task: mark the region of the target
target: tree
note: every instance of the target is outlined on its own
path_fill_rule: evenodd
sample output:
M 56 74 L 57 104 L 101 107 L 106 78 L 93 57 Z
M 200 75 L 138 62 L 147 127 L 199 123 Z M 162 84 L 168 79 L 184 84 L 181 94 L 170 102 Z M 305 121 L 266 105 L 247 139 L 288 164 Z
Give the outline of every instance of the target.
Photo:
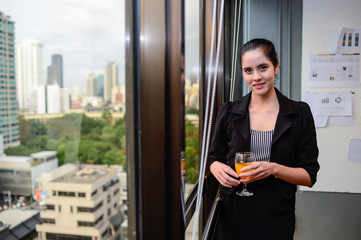
M 108 110 L 104 110 L 101 117 L 102 120 L 105 125 L 112 125 L 113 120 L 112 113 Z

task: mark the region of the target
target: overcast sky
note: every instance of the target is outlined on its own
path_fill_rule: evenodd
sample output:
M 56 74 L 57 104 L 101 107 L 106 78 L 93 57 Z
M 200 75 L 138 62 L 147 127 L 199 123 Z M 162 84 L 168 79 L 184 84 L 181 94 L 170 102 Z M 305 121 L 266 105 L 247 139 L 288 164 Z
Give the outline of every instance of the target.
M 0 11 L 10 16 L 15 23 L 15 42 L 19 43 L 24 39 L 33 39 L 37 40 L 43 44 L 43 84 L 46 80 L 46 69 L 51 63 L 51 54 L 59 54 L 63 55 L 64 83 L 65 87 L 71 87 L 75 85 L 83 86 L 89 73 L 103 73 L 104 66 L 106 61 L 117 61 L 119 65 L 120 81 L 124 81 L 124 29 L 125 25 L 124 4 L 124 0 L 30 0 L 0 0 Z
M 63 55 L 64 83 L 65 87 L 71 87 L 75 85 L 83 86 L 89 73 L 103 73 L 105 61 L 117 61 L 119 66 L 119 80 L 124 83 L 125 71 L 125 45 L 124 41 L 125 31 L 125 23 L 124 0 L 0 0 L 0 11 L 10 16 L 15 23 L 15 40 L 18 44 L 24 39 L 34 39 L 40 41 L 43 45 L 43 84 L 46 80 L 46 69 L 51 63 L 51 54 L 59 54 Z M 186 41 L 186 74 L 198 72 L 199 26 L 199 0 L 185 0 L 186 14 L 185 21 Z

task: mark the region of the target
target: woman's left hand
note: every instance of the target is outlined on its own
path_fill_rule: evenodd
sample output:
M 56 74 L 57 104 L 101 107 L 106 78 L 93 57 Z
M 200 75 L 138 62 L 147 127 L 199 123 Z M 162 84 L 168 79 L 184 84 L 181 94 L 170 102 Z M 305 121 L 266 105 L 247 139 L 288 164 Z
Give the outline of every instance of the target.
M 269 176 L 274 174 L 274 170 L 276 165 L 276 163 L 272 162 L 261 161 L 257 162 L 253 162 L 248 166 L 243 168 L 241 172 L 247 172 L 245 171 L 252 170 L 252 171 L 245 173 L 238 174 L 240 178 L 240 182 L 247 183 L 266 178 Z M 250 177 L 246 179 L 241 178 L 244 177 Z

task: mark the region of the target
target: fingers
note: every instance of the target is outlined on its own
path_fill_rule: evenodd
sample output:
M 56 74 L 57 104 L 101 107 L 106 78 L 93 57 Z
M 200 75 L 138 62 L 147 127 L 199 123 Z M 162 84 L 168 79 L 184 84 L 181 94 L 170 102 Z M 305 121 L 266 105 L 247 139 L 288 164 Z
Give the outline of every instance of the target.
M 246 173 L 242 173 L 238 176 L 242 179 L 241 180 L 240 182 L 244 183 L 248 183 L 261 179 L 263 179 L 271 175 L 270 163 L 268 162 L 255 162 L 250 165 L 242 169 L 243 170 L 241 171 Z M 246 179 L 244 179 L 244 177 L 249 177 Z M 249 170 L 253 170 L 249 172 L 247 172 Z
M 232 169 L 227 165 L 218 162 L 214 162 L 211 166 L 210 171 L 211 169 L 212 174 L 214 175 L 221 185 L 225 187 L 229 187 L 238 186 L 240 182 L 239 179 L 234 179 L 237 178 L 238 178 L 238 174 Z

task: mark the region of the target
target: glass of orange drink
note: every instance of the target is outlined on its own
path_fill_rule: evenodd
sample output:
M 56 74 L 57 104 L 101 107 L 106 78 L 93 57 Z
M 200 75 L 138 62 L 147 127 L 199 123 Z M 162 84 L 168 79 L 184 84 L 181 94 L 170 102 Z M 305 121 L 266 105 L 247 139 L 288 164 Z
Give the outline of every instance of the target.
M 245 173 L 248 172 L 253 171 L 253 169 L 246 171 L 242 172 L 241 170 L 245 167 L 249 165 L 254 161 L 254 157 L 252 152 L 237 152 L 235 158 L 235 167 L 237 174 Z M 238 191 L 235 193 L 239 196 L 252 196 L 253 194 L 253 192 L 247 190 L 247 184 L 244 183 L 243 185 L 243 189 L 242 191 Z M 246 179 L 251 177 L 249 176 L 247 177 L 242 177 L 242 179 Z

